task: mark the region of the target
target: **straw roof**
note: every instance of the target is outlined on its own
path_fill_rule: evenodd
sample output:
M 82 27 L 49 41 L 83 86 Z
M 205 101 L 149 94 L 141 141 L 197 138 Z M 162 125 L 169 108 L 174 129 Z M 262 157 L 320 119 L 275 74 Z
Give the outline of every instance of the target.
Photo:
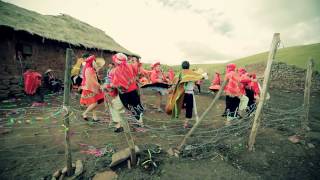
M 104 31 L 91 26 L 72 17 L 64 14 L 56 16 L 48 15 L 44 15 L 31 11 L 19 7 L 11 4 L 0 1 L 0 26 L 5 26 L 13 28 L 15 30 L 22 30 L 30 33 L 31 34 L 35 34 L 45 38 L 62 42 L 71 44 L 77 46 L 83 46 L 89 48 L 94 48 L 111 51 L 120 52 L 124 53 L 128 55 L 139 56 L 131 52 L 126 49 L 113 40 L 110 36 L 106 35 Z

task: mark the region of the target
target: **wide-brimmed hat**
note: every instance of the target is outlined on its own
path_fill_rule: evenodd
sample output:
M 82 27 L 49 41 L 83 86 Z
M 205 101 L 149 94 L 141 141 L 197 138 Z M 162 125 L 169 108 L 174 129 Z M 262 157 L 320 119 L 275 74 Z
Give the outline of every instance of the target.
M 156 62 L 152 64 L 151 65 L 152 70 L 155 66 L 160 65 L 160 62 L 158 61 Z
M 105 60 L 101 57 L 97 57 L 99 58 L 96 58 L 95 62 L 97 67 L 97 69 L 101 69 L 105 64 Z
M 53 70 L 51 69 L 47 69 L 45 72 L 45 74 L 50 73 L 48 72 L 53 72 Z
M 117 65 L 119 65 L 126 62 L 128 58 L 127 57 L 125 54 L 121 53 L 118 53 L 112 56 L 112 61 Z
M 199 74 L 204 74 L 205 72 L 202 68 L 198 68 L 195 72 Z

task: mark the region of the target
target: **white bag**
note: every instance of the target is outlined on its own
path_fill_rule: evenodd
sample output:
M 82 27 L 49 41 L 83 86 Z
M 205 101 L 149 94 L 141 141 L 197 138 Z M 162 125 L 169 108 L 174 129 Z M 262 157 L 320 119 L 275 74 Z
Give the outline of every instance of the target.
M 243 95 L 240 97 L 239 111 L 240 110 L 241 111 L 246 109 L 249 101 L 249 98 L 247 96 Z

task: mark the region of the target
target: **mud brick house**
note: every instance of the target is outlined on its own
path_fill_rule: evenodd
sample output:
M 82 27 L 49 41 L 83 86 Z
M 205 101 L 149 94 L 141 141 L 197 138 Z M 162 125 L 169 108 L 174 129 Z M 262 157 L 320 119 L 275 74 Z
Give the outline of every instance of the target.
M 72 48 L 76 59 L 81 56 L 84 52 L 88 52 L 104 58 L 107 62 L 111 60 L 111 55 L 117 52 L 121 52 L 131 56 L 140 57 L 129 51 L 120 45 L 102 31 L 72 17 L 64 14 L 56 16 L 48 15 L 42 15 L 38 13 L 24 9 L 14 5 L 0 1 L 0 99 L 4 99 L 13 96 L 23 95 L 23 82 L 22 75 L 26 67 L 31 68 L 43 74 L 49 68 L 55 70 L 60 79 L 63 78 L 66 48 Z

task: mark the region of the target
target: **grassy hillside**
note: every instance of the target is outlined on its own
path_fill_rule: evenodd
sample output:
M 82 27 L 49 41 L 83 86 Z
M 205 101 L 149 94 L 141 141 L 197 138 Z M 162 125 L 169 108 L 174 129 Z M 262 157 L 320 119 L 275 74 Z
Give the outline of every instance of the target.
M 305 45 L 301 46 L 296 46 L 285 48 L 279 48 L 276 55 L 276 61 L 278 61 L 282 62 L 302 68 L 305 68 L 309 57 L 313 57 L 314 59 L 315 64 L 315 68 L 319 73 L 320 71 L 320 43 L 316 43 L 318 44 Z M 231 61 L 239 66 L 243 67 L 250 64 L 258 64 L 265 63 L 267 59 L 268 53 L 269 52 L 264 52 L 258 54 L 238 59 Z M 212 75 L 215 71 L 223 72 L 225 68 L 226 64 L 196 64 L 191 66 L 193 67 L 191 68 L 201 68 L 205 70 L 210 74 Z M 174 66 L 176 70 L 179 66 Z

